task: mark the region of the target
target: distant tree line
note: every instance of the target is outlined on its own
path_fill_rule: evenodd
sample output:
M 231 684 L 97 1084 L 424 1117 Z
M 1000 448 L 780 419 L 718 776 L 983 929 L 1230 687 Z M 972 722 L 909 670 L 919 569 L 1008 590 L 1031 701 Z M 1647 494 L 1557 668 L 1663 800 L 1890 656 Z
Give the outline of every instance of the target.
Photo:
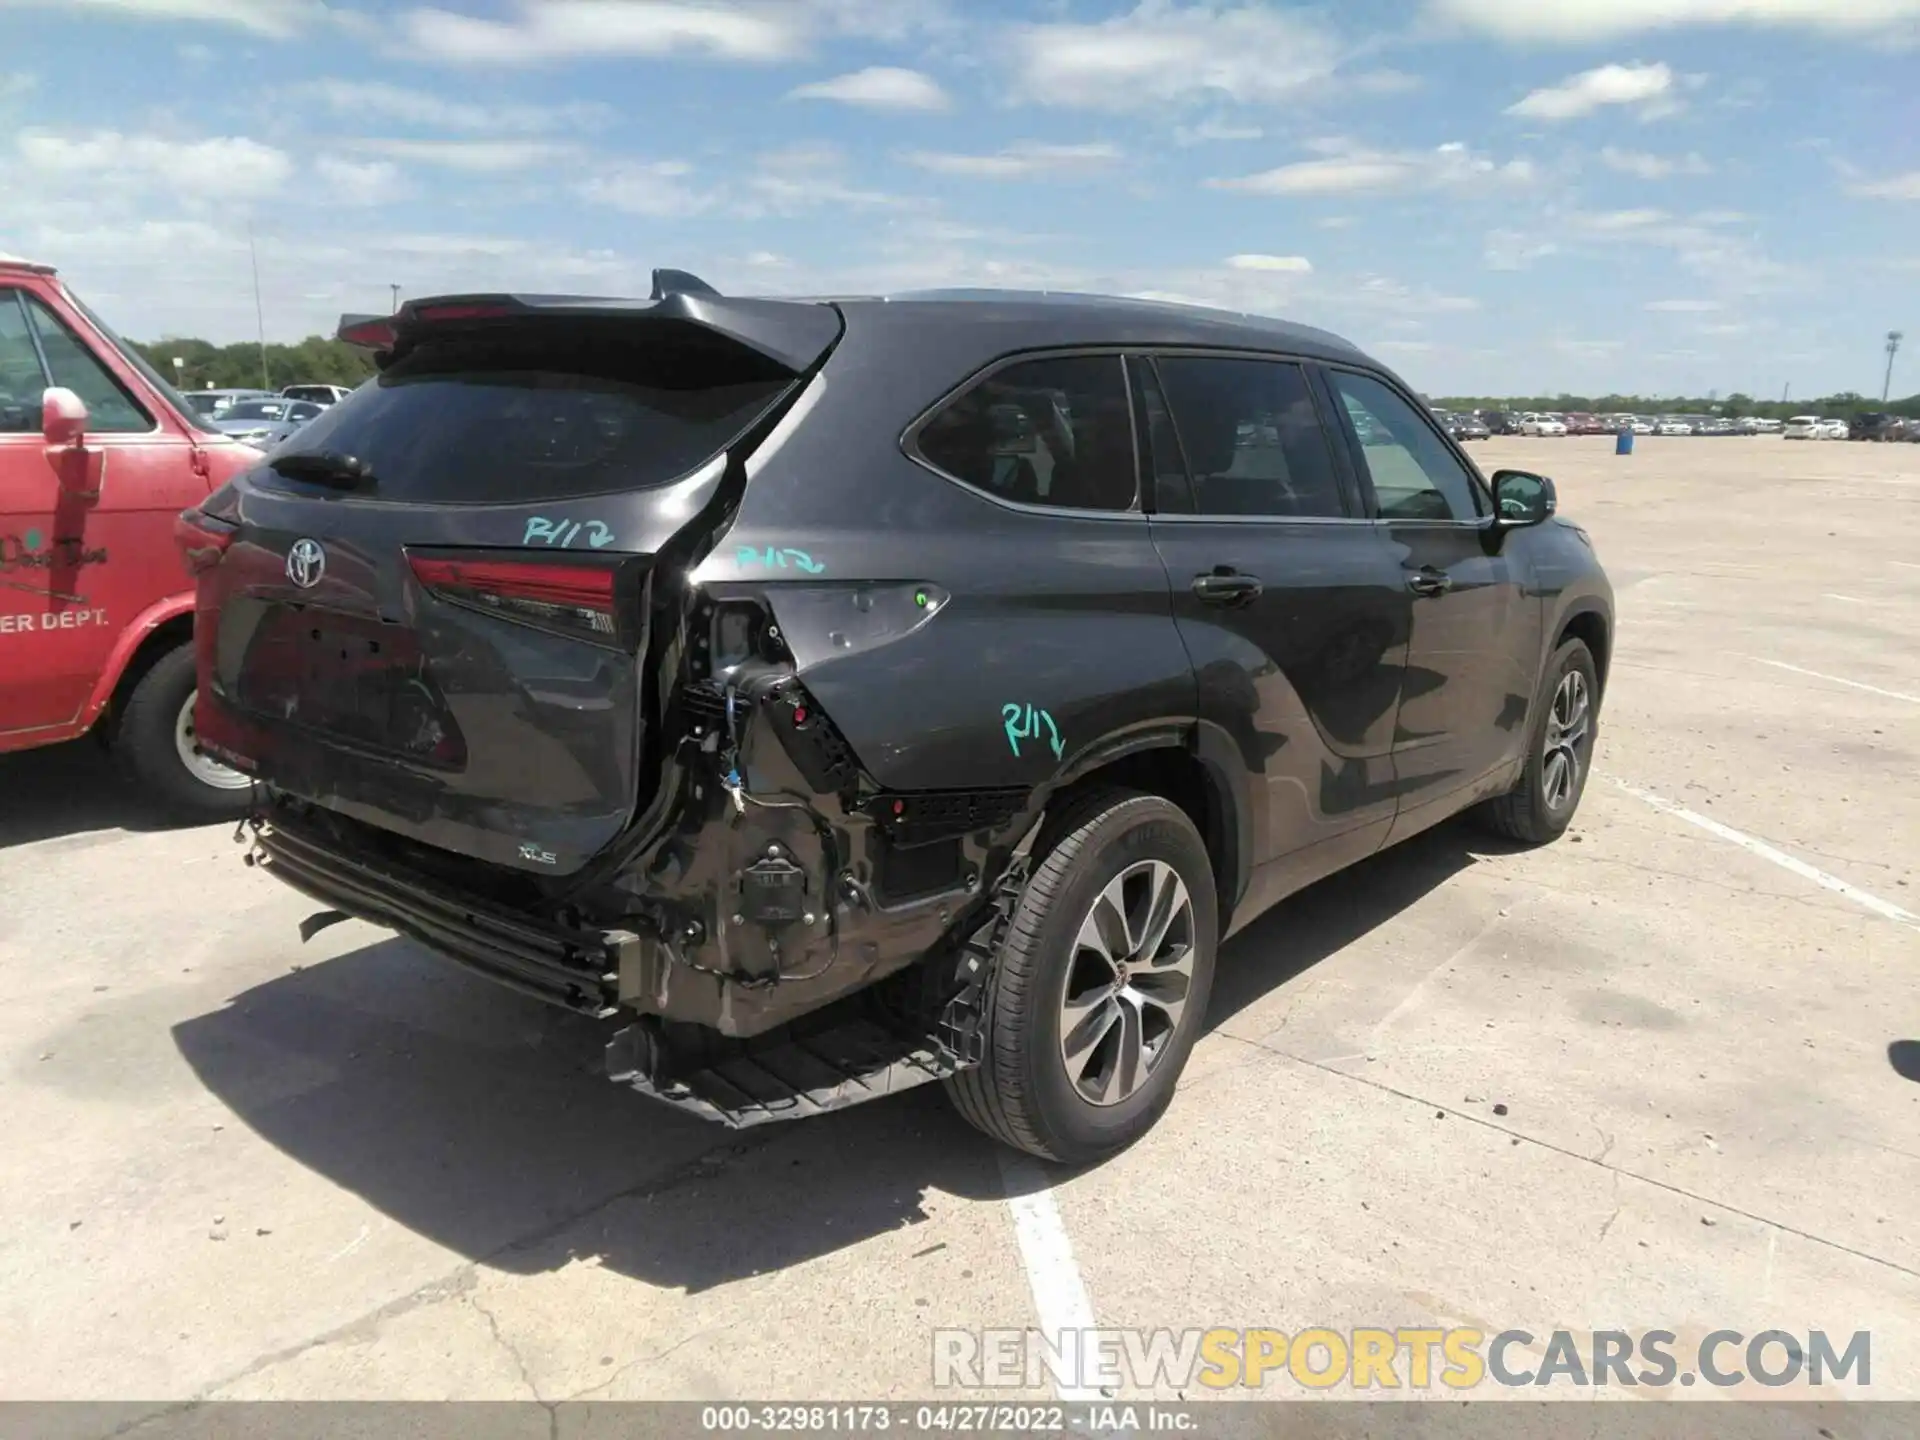
M 181 389 L 274 388 L 296 383 L 324 383 L 355 387 L 376 373 L 369 355 L 341 341 L 315 335 L 295 344 L 268 344 L 265 348 L 265 374 L 263 378 L 262 349 L 255 341 L 220 346 L 195 338 L 167 338 L 152 342 L 131 342 L 163 376 L 176 381 Z M 176 356 L 185 363 L 177 369 L 173 363 Z
M 1595 397 L 1572 395 L 1517 397 L 1447 397 L 1433 399 L 1430 403 L 1443 410 L 1500 410 L 1513 412 L 1544 411 L 1595 414 L 1628 413 L 1642 415 L 1714 415 L 1732 419 L 1749 416 L 1782 420 L 1804 413 L 1846 419 L 1861 413 L 1883 412 L 1920 419 L 1920 394 L 1887 402 L 1852 392 L 1786 401 L 1758 400 L 1738 392 L 1720 398 L 1680 397 L 1655 397 L 1613 394 Z

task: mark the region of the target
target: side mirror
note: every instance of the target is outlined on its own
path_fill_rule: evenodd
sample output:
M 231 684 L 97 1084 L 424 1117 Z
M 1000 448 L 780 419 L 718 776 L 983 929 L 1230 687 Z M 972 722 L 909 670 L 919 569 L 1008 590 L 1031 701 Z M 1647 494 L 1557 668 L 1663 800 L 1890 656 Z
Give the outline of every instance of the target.
M 42 399 L 42 432 L 48 446 L 66 448 L 82 444 L 88 420 L 88 411 L 83 401 L 72 390 L 62 387 L 49 387 L 44 391 Z
M 104 478 L 106 456 L 103 450 L 88 451 L 84 443 L 88 419 L 88 410 L 78 395 L 65 387 L 49 387 L 42 394 L 42 431 L 46 444 L 46 456 L 57 477 L 61 490 L 74 498 L 91 501 L 99 499 Z
M 1549 477 L 1511 469 L 1494 472 L 1492 483 L 1498 525 L 1508 528 L 1518 528 L 1540 524 L 1552 516 L 1557 510 L 1557 496 L 1554 483 Z

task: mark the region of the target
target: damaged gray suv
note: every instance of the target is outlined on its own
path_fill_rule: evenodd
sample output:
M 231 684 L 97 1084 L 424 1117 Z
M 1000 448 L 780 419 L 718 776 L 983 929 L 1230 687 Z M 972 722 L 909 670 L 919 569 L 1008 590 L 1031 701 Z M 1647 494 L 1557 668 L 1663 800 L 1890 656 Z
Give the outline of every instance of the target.
M 1131 1142 L 1162 1113 L 1199 1032 L 1222 939 L 1297 889 L 1463 810 L 1528 843 L 1562 833 L 1589 774 L 1613 634 L 1612 595 L 1584 531 L 1557 515 L 1552 481 L 1519 471 L 1483 476 L 1397 377 L 1332 334 L 1243 315 L 1096 297 L 963 293 L 797 300 L 731 299 L 676 271 L 642 301 L 481 295 L 417 301 L 341 332 L 376 353 L 379 374 L 181 520 L 181 547 L 198 576 L 199 743 L 256 779 L 255 859 L 325 909 L 386 926 L 501 984 L 604 1022 L 608 1075 L 659 1101 L 735 1126 L 810 1115 L 938 1079 L 987 1134 L 1046 1158 L 1087 1160 Z

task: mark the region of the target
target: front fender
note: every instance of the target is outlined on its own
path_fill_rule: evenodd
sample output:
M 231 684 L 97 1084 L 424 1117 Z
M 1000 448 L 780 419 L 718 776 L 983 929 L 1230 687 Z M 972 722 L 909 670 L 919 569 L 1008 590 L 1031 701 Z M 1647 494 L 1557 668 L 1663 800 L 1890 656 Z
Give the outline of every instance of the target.
M 122 629 L 81 715 L 83 725 L 90 727 L 110 703 L 126 671 L 153 633 L 163 626 L 184 616 L 191 616 L 195 608 L 195 594 L 190 590 L 166 598 L 149 607 Z

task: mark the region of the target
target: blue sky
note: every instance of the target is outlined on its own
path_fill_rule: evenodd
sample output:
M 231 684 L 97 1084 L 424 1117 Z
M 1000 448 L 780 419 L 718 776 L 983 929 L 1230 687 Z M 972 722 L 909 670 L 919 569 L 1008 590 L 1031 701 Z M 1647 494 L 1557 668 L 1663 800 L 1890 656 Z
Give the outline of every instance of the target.
M 0 249 L 53 263 L 126 334 L 250 338 L 255 326 L 247 241 L 256 236 L 269 339 L 331 331 L 340 311 L 384 309 L 394 283 L 410 295 L 481 289 L 643 294 L 652 265 L 693 269 L 729 292 L 885 292 L 934 285 L 989 284 L 1149 294 L 1284 315 L 1346 333 L 1434 393 L 1879 391 L 1886 330 L 1913 331 L 1903 394 L 1920 382 L 1920 0 L 1350 0 L 1338 5 L 1105 0 L 454 0 L 386 5 L 315 0 L 0 0 Z

